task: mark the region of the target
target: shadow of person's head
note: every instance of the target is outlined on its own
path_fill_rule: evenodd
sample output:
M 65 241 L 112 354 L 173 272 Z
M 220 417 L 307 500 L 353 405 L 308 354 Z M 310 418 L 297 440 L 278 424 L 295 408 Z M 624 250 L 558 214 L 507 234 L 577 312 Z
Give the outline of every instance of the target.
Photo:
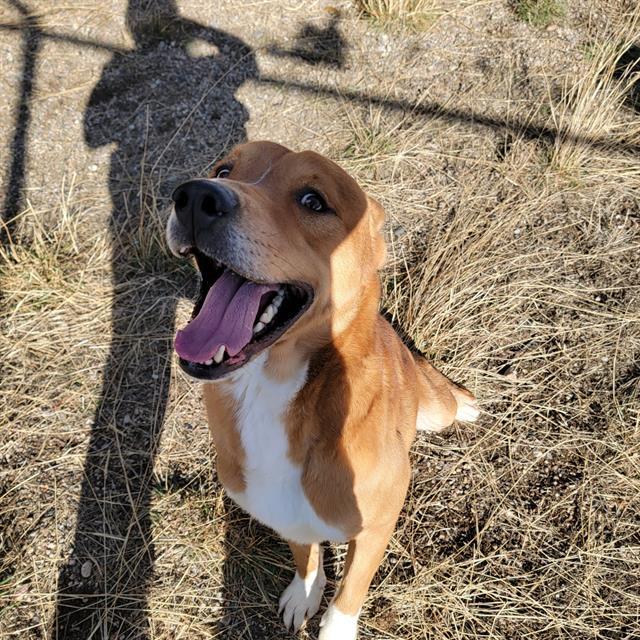
M 126 24 L 136 44 L 133 50 L 115 53 L 107 64 L 90 97 L 85 114 L 85 142 L 92 148 L 115 143 L 110 171 L 110 188 L 116 203 L 114 213 L 120 218 L 135 219 L 140 208 L 140 185 L 164 199 L 175 187 L 181 174 L 191 173 L 246 138 L 245 125 L 250 115 L 235 95 L 239 87 L 258 73 L 253 50 L 242 40 L 217 28 L 181 16 L 175 0 L 130 0 L 127 5 Z
M 169 38 L 172 27 L 179 21 L 178 7 L 175 0 L 129 0 L 126 13 L 126 26 L 133 37 L 137 47 L 143 47 L 156 40 Z
M 321 65 L 336 69 L 343 69 L 346 59 L 347 43 L 339 28 L 340 14 L 336 11 L 325 25 L 317 26 L 310 22 L 303 23 L 295 36 L 294 45 L 290 48 L 283 47 L 274 43 L 268 50 L 270 54 L 280 57 L 294 58 L 315 66 Z

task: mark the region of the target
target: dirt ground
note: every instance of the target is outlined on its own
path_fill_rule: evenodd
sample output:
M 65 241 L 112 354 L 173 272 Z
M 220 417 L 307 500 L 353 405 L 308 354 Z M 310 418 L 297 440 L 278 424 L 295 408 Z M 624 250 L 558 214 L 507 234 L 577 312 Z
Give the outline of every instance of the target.
M 162 228 L 169 193 L 183 178 L 202 174 L 229 146 L 246 139 L 269 139 L 326 154 L 344 166 L 386 208 L 389 259 L 383 273 L 384 307 L 396 324 L 437 366 L 478 395 L 483 415 L 474 426 L 456 425 L 441 435 L 419 435 L 412 454 L 415 472 L 405 510 L 363 610 L 360 639 L 640 638 L 640 118 L 640 9 L 634 0 L 543 2 L 560 6 L 559 12 L 533 19 L 526 0 L 432 0 L 417 18 L 381 20 L 358 11 L 354 2 L 151 0 L 4 0 L 0 6 L 0 150 L 3 231 L 0 258 L 0 638 L 287 639 L 277 615 L 277 599 L 293 575 L 286 545 L 226 499 L 217 480 L 198 386 L 177 370 L 170 346 L 175 327 L 187 319 L 197 282 L 193 270 L 167 254 Z M 335 545 L 325 557 L 330 599 L 346 547 Z M 316 638 L 319 615 L 297 637 Z

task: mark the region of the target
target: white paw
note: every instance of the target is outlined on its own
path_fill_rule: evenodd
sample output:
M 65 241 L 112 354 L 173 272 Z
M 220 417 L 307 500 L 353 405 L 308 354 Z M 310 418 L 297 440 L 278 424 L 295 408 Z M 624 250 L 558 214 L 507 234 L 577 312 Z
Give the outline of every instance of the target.
M 455 418 L 456 420 L 464 422 L 474 422 L 478 417 L 480 413 L 476 400 L 471 398 L 462 400 L 458 397 L 458 406 Z
M 285 627 L 297 632 L 306 618 L 311 618 L 319 609 L 326 582 L 323 566 L 320 562 L 318 570 L 308 575 L 304 580 L 296 573 L 293 579 L 282 595 L 279 602 L 279 611 L 282 615 Z
M 348 615 L 341 612 L 332 603 L 324 614 L 320 624 L 321 628 L 318 640 L 355 640 L 357 635 L 357 631 L 359 612 L 354 615 Z

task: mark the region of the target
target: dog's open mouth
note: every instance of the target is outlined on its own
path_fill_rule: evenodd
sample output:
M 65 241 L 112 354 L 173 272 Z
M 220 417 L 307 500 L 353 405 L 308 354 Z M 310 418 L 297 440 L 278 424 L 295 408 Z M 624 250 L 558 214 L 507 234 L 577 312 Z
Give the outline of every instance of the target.
M 177 332 L 174 347 L 180 358 L 180 365 L 189 374 L 200 379 L 217 379 L 244 365 L 259 353 L 271 345 L 291 327 L 309 307 L 313 299 L 313 292 L 310 286 L 300 283 L 266 283 L 249 280 L 218 261 L 196 251 L 194 255 L 202 278 L 200 291 L 191 320 L 187 326 Z

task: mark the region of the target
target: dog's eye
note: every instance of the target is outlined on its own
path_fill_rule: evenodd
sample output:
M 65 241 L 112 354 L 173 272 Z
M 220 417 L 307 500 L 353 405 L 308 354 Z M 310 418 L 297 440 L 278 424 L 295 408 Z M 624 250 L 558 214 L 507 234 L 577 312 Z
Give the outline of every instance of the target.
M 312 190 L 308 190 L 299 195 L 299 201 L 302 206 L 316 212 L 324 212 L 328 210 L 328 207 L 322 196 L 315 191 Z
M 217 170 L 215 174 L 215 178 L 225 178 L 229 176 L 231 172 L 231 167 L 229 166 L 222 166 Z

